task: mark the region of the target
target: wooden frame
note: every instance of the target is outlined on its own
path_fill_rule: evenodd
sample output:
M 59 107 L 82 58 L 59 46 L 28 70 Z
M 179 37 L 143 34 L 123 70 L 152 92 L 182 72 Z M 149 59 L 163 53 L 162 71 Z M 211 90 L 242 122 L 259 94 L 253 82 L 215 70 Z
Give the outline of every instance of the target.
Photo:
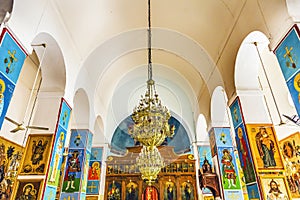
M 280 195 L 276 197 L 278 198 L 279 196 L 283 199 L 292 199 L 290 194 L 288 188 L 287 182 L 284 176 L 280 176 L 272 175 L 274 176 L 266 175 L 264 176 L 260 176 L 260 181 L 261 187 L 263 194 L 264 198 L 262 199 L 272 199 L 272 196 L 278 195 Z M 278 194 L 273 194 L 276 192 Z M 278 189 L 278 190 L 276 189 L 277 187 Z
M 53 134 L 30 134 L 27 140 L 25 151 L 19 171 L 19 175 L 43 175 L 46 173 L 50 159 L 50 155 L 53 141 Z
M 43 191 L 42 187 L 43 189 L 44 180 L 42 179 L 19 179 L 17 182 L 16 189 L 14 190 L 14 194 L 12 199 L 20 199 L 21 195 L 24 199 L 40 199 L 41 195 L 41 194 Z
M 255 166 L 257 172 L 281 172 L 285 170 L 283 162 L 282 156 L 279 150 L 278 142 L 273 125 L 271 124 L 247 124 L 246 127 L 249 143 L 251 148 L 252 156 Z

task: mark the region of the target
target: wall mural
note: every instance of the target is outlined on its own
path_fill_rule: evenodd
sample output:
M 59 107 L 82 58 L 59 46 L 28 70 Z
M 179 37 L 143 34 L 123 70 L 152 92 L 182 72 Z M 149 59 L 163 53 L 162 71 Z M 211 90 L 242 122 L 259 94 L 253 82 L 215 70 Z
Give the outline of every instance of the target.
M 122 121 L 116 129 L 113 135 L 111 143 L 112 147 L 111 151 L 117 154 L 125 154 L 126 152 L 126 147 L 131 147 L 135 146 L 135 143 L 133 139 L 128 133 L 128 129 L 129 125 L 133 123 L 131 116 L 128 116 L 127 118 Z M 174 138 L 167 138 L 164 144 L 166 144 L 169 146 L 174 146 L 174 151 L 178 154 L 190 152 L 190 141 L 187 133 L 185 129 L 181 123 L 176 119 L 172 116 L 169 121 L 169 124 L 171 124 L 175 126 L 175 133 L 173 137 Z

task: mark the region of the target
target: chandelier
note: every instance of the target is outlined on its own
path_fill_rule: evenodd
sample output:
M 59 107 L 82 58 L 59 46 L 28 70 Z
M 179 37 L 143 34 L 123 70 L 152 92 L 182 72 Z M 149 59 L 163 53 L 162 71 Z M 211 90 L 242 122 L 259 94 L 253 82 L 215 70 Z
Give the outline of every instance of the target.
M 144 96 L 140 100 L 139 105 L 135 107 L 131 116 L 135 124 L 129 127 L 128 132 L 136 141 L 140 142 L 141 145 L 153 147 L 154 146 L 160 146 L 164 141 L 167 137 L 171 137 L 174 135 L 175 127 L 169 125 L 168 120 L 170 119 L 171 115 L 169 111 L 166 107 L 162 105 L 157 93 L 155 89 L 155 82 L 152 78 L 151 38 L 151 31 L 150 8 L 150 0 L 148 0 L 148 73 L 147 90 Z
M 161 169 L 162 168 L 164 167 L 164 163 L 163 159 L 160 154 L 156 146 L 152 147 L 149 147 L 143 146 L 139 155 L 136 159 L 136 164 L 138 168 L 142 175 L 142 179 L 145 180 L 150 186 L 157 178 L 157 176 Z

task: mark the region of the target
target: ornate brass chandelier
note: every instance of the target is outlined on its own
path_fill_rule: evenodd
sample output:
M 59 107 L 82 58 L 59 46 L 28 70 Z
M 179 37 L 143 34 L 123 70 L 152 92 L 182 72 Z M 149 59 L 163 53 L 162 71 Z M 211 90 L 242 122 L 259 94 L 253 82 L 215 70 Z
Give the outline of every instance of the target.
M 148 73 L 147 90 L 144 97 L 142 95 L 142 99 L 140 99 L 139 105 L 135 107 L 132 114 L 132 118 L 134 122 L 133 126 L 129 127 L 128 131 L 131 136 L 137 141 L 141 143 L 141 145 L 153 147 L 154 146 L 160 146 L 164 141 L 166 137 L 172 137 L 174 134 L 175 127 L 169 125 L 168 120 L 170 119 L 171 115 L 169 111 L 166 107 L 162 105 L 157 93 L 155 89 L 155 82 L 152 78 L 151 37 L 150 0 L 148 0 L 148 63 Z
M 136 160 L 136 164 L 140 171 L 142 175 L 142 179 L 145 180 L 150 186 L 157 178 L 157 176 L 161 169 L 162 168 L 164 167 L 164 162 L 159 151 L 156 146 L 152 147 L 149 147 L 143 146 L 139 155 Z

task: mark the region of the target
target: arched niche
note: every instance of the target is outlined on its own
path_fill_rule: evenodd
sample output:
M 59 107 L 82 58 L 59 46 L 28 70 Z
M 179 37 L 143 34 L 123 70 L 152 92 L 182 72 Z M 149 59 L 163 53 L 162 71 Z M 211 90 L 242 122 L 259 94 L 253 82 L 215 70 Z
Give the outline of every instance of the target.
M 227 97 L 224 89 L 220 86 L 216 87 L 212 95 L 211 102 L 211 126 L 214 127 L 229 127 L 229 119 L 227 103 Z
M 89 129 L 90 115 L 90 110 L 89 99 L 84 89 L 78 89 L 75 93 L 73 102 L 74 104 L 72 119 L 71 126 L 72 129 Z
M 207 123 L 204 115 L 202 114 L 201 113 L 198 117 L 196 127 L 196 141 L 199 142 L 209 142 L 209 138 L 207 130 Z
M 94 128 L 93 142 L 93 146 L 95 146 L 103 144 L 108 144 L 108 142 L 104 134 L 104 127 L 102 119 L 100 116 L 97 116 L 95 121 Z

